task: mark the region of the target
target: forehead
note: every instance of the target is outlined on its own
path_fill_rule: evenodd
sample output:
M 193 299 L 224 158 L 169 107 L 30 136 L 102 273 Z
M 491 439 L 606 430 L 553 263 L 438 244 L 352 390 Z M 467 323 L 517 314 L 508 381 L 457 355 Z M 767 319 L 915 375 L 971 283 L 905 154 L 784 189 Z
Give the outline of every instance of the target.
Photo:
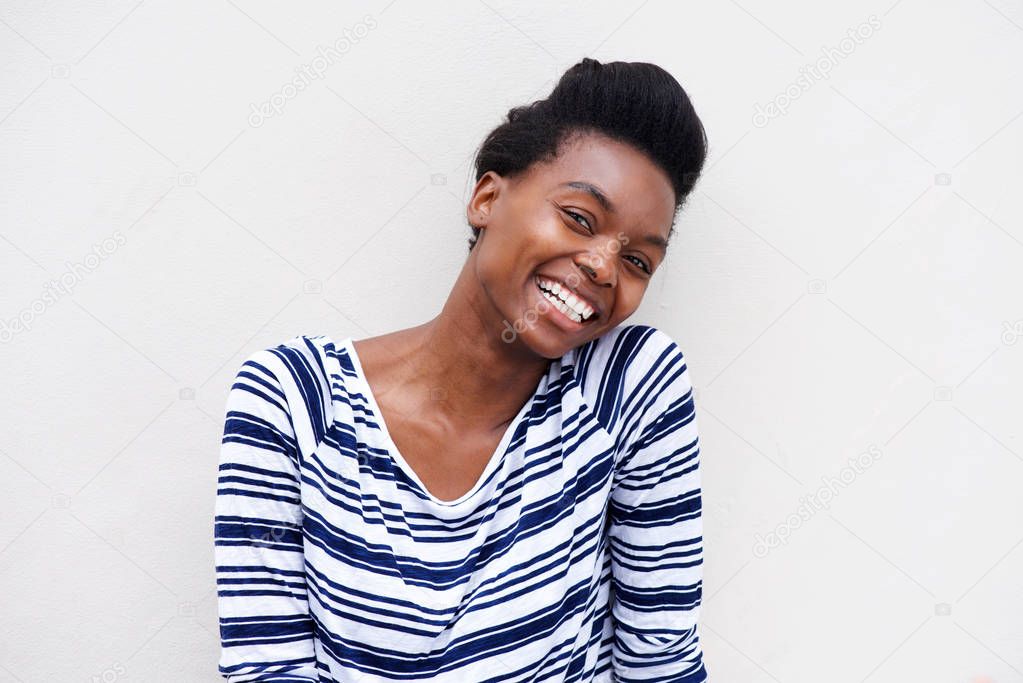
M 644 154 L 632 146 L 597 135 L 579 136 L 563 145 L 557 158 L 550 162 L 536 165 L 528 181 L 534 189 L 546 196 L 557 195 L 568 196 L 574 194 L 589 197 L 592 204 L 599 205 L 586 191 L 565 184 L 582 182 L 594 185 L 604 193 L 616 209 L 615 219 L 648 227 L 660 227 L 667 231 L 674 217 L 675 205 L 674 190 L 667 175 Z

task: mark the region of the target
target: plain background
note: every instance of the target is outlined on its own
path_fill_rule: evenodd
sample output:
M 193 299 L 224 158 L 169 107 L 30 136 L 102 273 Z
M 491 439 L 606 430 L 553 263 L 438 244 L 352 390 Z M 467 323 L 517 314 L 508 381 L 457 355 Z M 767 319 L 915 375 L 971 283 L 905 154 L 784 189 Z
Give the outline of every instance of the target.
M 701 423 L 706 545 L 702 640 L 713 683 L 1023 682 L 1023 399 L 1023 226 L 1019 194 L 1023 179 L 1023 6 L 1010 0 L 819 2 L 455 2 L 281 3 L 236 1 L 39 3 L 0 2 L 0 353 L 3 381 L 0 445 L 0 681 L 216 681 L 219 649 L 212 555 L 212 511 L 226 391 L 244 356 L 299 334 L 364 337 L 419 324 L 437 313 L 465 256 L 471 154 L 510 107 L 544 97 L 564 70 L 581 58 L 653 62 L 672 72 L 690 94 L 711 138 L 707 171 L 679 220 L 675 242 L 633 321 L 658 325 L 687 353 Z M 284 86 L 320 66 L 302 91 Z M 271 100 L 281 106 L 266 116 L 252 114 Z M 344 53 L 326 50 L 347 35 Z

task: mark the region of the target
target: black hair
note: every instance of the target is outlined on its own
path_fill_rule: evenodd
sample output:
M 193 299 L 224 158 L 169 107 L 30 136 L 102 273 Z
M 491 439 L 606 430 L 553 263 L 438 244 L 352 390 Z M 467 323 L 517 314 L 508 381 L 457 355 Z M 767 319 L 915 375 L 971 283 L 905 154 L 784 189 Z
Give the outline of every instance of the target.
M 503 177 L 513 177 L 523 173 L 535 163 L 553 161 L 564 143 L 578 134 L 598 133 L 616 141 L 629 144 L 645 154 L 667 174 L 674 189 L 676 215 L 696 184 L 707 156 L 708 142 L 705 130 L 686 92 L 674 77 L 659 66 L 650 63 L 614 61 L 603 64 L 591 58 L 584 58 L 564 73 L 548 98 L 510 109 L 505 121 L 490 132 L 475 154 L 476 182 L 489 170 Z M 470 252 L 475 245 L 481 229 L 469 223 L 473 233 L 468 241 Z

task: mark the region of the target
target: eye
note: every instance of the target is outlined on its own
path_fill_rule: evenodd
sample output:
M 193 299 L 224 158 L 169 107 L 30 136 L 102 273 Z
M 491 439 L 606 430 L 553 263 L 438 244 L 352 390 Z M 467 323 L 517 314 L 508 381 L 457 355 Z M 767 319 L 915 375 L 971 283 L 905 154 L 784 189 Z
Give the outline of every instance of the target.
M 643 260 L 635 256 L 631 255 L 625 255 L 624 258 L 629 259 L 635 259 L 634 263 L 635 262 L 645 273 L 650 274 L 651 270 Z
M 588 231 L 592 232 L 592 226 L 589 225 L 588 219 L 580 214 L 568 210 L 564 210 L 565 213 L 571 216 L 574 220 L 577 218 L 581 219 L 586 222 L 585 226 Z

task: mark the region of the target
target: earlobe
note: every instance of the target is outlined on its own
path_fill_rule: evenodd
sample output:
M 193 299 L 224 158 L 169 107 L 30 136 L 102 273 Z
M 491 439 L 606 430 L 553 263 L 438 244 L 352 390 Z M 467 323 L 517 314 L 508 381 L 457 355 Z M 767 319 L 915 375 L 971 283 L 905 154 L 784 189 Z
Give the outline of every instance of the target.
M 478 229 L 484 229 L 487 225 L 489 217 L 486 211 L 478 208 L 467 210 L 469 224 Z
M 489 217 L 485 211 L 478 210 L 474 211 L 467 211 L 469 225 L 474 229 L 483 230 L 487 228 Z

